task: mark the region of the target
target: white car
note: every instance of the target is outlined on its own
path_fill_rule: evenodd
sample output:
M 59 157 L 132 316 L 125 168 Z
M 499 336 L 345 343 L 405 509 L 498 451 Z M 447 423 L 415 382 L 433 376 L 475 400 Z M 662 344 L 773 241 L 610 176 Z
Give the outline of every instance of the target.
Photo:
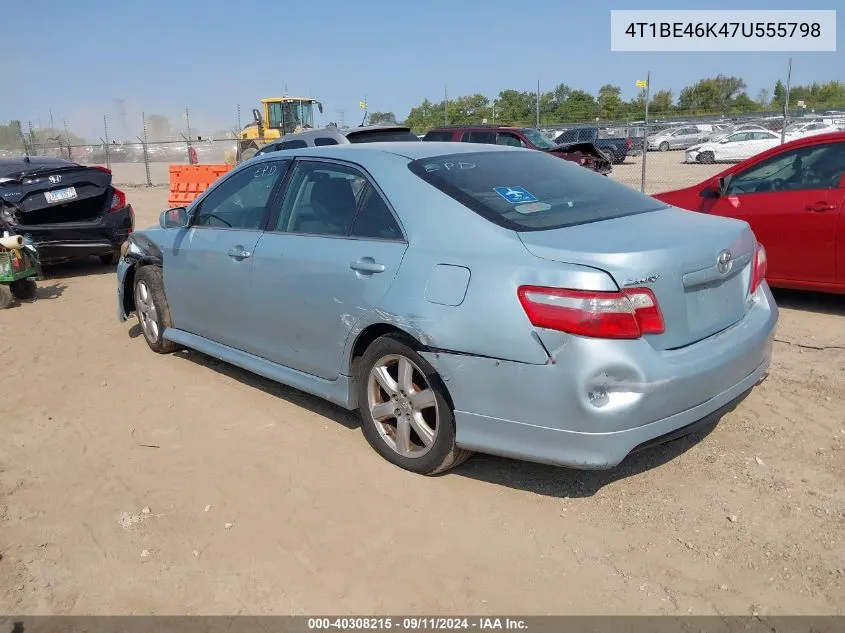
M 715 131 L 707 140 L 707 142 L 716 142 L 734 133 L 744 131 L 773 131 L 758 124 L 742 124 Z
M 706 163 L 736 161 L 741 161 L 780 144 L 781 138 L 779 134 L 766 130 L 752 130 L 735 132 L 719 140 L 696 145 L 687 150 L 685 156 L 685 163 Z
M 839 131 L 844 128 L 842 124 L 838 124 L 831 120 L 826 121 L 795 122 L 787 126 L 785 130 L 786 134 L 792 138 L 801 138 L 821 134 Z

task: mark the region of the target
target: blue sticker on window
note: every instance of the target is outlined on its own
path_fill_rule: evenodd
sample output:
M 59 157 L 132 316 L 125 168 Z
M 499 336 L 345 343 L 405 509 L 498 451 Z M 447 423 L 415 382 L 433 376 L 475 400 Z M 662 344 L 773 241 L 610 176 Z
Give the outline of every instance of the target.
M 516 204 L 534 202 L 538 201 L 538 199 L 522 187 L 515 186 L 517 187 L 495 187 L 494 191 L 511 204 Z

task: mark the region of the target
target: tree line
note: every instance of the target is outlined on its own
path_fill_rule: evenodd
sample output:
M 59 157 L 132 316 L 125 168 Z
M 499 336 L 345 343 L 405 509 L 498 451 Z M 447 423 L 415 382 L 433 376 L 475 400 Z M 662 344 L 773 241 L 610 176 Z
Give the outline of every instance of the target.
M 719 75 L 715 77 L 702 79 L 693 85 L 683 88 L 677 96 L 670 90 L 662 89 L 651 93 L 648 104 L 650 117 L 661 118 L 682 115 L 730 115 L 769 111 L 782 112 L 786 98 L 786 87 L 779 79 L 771 91 L 763 88 L 753 98 L 748 95 L 745 81 L 738 77 Z M 533 125 L 536 119 L 538 100 L 536 92 L 505 89 L 492 99 L 480 94 L 466 95 L 438 102 L 426 100 L 411 110 L 404 122 L 417 133 L 445 124 L 476 124 L 484 122 L 511 125 Z M 632 100 L 622 100 L 620 87 L 609 84 L 602 86 L 595 95 L 562 83 L 551 90 L 539 94 L 539 115 L 541 125 L 595 121 L 641 120 L 645 114 L 646 91 L 642 89 Z M 790 111 L 794 110 L 800 100 L 806 109 L 822 109 L 845 108 L 845 82 L 833 80 L 790 87 L 789 99 Z M 398 122 L 393 112 L 372 112 L 369 117 L 369 123 Z

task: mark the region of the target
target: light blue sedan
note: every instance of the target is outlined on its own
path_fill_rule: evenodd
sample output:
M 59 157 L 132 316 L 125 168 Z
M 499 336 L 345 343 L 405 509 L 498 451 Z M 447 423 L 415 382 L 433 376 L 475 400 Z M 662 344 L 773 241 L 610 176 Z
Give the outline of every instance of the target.
M 719 418 L 767 376 L 778 312 L 765 280 L 765 252 L 745 222 L 679 210 L 576 165 L 541 152 L 500 146 L 433 142 L 344 145 L 283 151 L 256 157 L 225 175 L 188 207 L 163 211 L 159 227 L 136 231 L 124 245 L 117 273 L 119 319 L 136 313 L 147 344 L 159 354 L 188 347 L 360 412 L 363 433 L 374 449 L 393 464 L 417 473 L 434 474 L 455 466 L 475 451 L 585 469 L 611 469 L 635 449 L 679 437 Z

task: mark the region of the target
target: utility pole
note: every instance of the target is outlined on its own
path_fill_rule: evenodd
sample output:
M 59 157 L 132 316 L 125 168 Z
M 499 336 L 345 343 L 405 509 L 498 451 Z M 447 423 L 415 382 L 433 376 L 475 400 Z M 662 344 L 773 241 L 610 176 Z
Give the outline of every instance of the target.
M 537 83 L 536 102 L 536 123 L 535 127 L 539 130 L 540 124 L 540 83 L 539 78 Z
M 444 125 L 448 125 L 448 87 L 444 87 Z
M 51 107 L 49 111 L 50 119 L 50 123 L 51 129 L 55 129 L 54 124 L 52 109 Z
M 125 98 L 115 98 L 114 100 L 118 107 L 118 115 L 120 123 L 121 129 L 121 134 L 123 139 L 128 139 L 128 127 L 125 104 Z
M 785 98 L 783 109 L 783 124 L 781 132 L 781 145 L 785 142 L 786 129 L 788 121 L 787 122 L 788 115 L 789 99 L 791 87 L 791 80 L 792 58 L 790 57 L 788 61 L 788 69 Z
M 643 139 L 643 148 L 641 172 L 641 192 L 645 194 L 646 171 L 646 167 L 648 148 L 648 143 L 647 139 L 649 131 L 648 128 L 648 110 L 650 91 L 650 71 L 648 71 L 647 75 L 645 91 L 645 113 L 644 117 L 645 127 L 645 131 Z

